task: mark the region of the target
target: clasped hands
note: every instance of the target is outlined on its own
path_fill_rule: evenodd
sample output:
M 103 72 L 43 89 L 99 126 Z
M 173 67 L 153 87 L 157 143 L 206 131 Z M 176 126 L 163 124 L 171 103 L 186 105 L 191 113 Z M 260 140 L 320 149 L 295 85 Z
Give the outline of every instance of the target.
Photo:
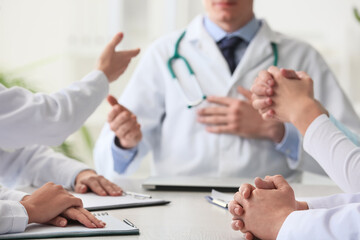
M 265 240 L 266 239 L 276 239 L 280 229 L 286 218 L 294 211 L 308 209 L 308 206 L 306 202 L 300 202 L 295 200 L 294 192 L 291 187 L 281 175 L 274 176 L 268 176 L 264 179 L 258 178 L 255 179 L 255 186 L 248 184 L 242 184 L 238 191 L 234 196 L 234 200 L 229 203 L 229 211 L 233 216 L 233 220 L 231 225 L 234 230 L 239 230 L 244 233 L 247 240 L 251 240 L 255 237 Z

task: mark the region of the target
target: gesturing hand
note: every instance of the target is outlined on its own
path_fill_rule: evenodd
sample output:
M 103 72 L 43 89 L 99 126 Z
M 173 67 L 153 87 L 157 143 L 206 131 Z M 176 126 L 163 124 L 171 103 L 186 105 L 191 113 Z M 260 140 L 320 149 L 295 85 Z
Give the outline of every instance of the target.
M 198 120 L 199 122 L 207 125 L 206 130 L 213 133 L 226 133 L 248 138 L 265 138 L 273 140 L 275 142 L 280 142 L 284 134 L 284 128 L 283 124 L 276 121 L 264 121 L 259 113 L 252 107 L 251 92 L 241 87 L 238 87 L 238 92 L 246 97 L 246 100 L 242 100 L 229 97 L 225 97 L 209 96 L 207 99 L 208 102 L 217 104 L 217 106 L 213 106 L 201 109 L 198 112 Z
M 134 147 L 138 144 L 142 137 L 141 128 L 140 130 L 140 125 L 137 121 L 136 116 L 123 106 L 119 104 L 113 96 L 109 95 L 107 100 L 112 105 L 112 109 L 108 115 L 108 122 L 112 131 L 114 132 L 117 137 L 118 142 L 117 143 L 120 147 L 125 148 L 130 148 Z
M 117 33 L 113 38 L 108 44 L 105 48 L 98 60 L 97 69 L 103 71 L 106 76 L 111 83 L 118 78 L 126 69 L 132 58 L 138 55 L 140 51 L 140 49 L 127 50 L 123 51 L 115 51 L 116 46 L 120 43 L 123 38 L 123 33 Z

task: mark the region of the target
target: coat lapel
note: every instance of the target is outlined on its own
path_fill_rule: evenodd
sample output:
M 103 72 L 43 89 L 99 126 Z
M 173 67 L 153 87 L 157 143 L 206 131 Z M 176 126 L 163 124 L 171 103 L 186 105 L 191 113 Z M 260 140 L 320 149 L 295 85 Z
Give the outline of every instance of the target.
M 259 66 L 265 61 L 270 58 L 273 59 L 274 55 L 273 56 L 273 51 L 271 46 L 271 42 L 279 43 L 275 33 L 271 30 L 267 23 L 263 19 L 262 25 L 258 32 L 254 38 L 250 43 L 241 61 L 235 70 L 232 76 L 231 80 L 228 85 L 228 91 L 230 91 L 234 84 L 240 81 L 241 82 L 242 77 L 250 70 Z

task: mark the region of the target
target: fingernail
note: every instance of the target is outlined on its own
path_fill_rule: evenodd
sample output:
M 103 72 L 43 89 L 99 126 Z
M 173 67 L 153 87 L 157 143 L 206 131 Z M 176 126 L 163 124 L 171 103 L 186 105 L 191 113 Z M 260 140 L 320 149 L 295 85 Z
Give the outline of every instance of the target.
M 93 223 L 92 224 L 94 228 L 96 228 L 98 227 Z
M 65 220 L 61 220 L 60 222 L 60 226 L 66 226 L 66 221 Z
M 243 189 L 241 192 L 242 197 L 243 196 L 244 196 L 245 191 Z
M 235 208 L 234 211 L 238 216 L 239 214 L 239 208 Z

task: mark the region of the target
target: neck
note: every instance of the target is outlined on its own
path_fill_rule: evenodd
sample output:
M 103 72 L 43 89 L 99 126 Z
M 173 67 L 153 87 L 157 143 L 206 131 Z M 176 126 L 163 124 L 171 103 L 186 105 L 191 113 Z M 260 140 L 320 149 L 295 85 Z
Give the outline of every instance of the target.
M 233 19 L 235 20 L 223 21 L 218 21 L 211 19 L 214 22 L 221 28 L 225 31 L 229 33 L 233 32 L 243 27 L 248 23 L 251 21 L 254 16 L 253 12 L 251 12 L 251 13 L 245 16 L 240 17 L 242 18 Z

